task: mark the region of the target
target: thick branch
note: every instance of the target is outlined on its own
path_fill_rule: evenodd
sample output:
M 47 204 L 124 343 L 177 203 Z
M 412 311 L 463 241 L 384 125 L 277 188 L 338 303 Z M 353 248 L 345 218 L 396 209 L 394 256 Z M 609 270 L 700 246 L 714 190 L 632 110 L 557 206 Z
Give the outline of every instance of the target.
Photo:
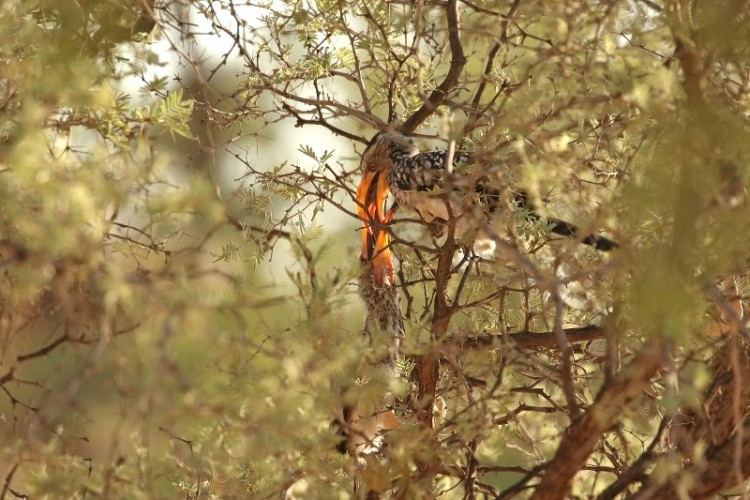
M 619 476 L 617 480 L 607 487 L 597 498 L 597 500 L 613 500 L 626 488 L 634 482 L 642 478 L 645 470 L 649 466 L 656 455 L 655 452 L 656 445 L 660 442 L 664 432 L 667 428 L 669 423 L 669 418 L 663 418 L 658 430 L 647 450 L 626 470 Z
M 563 388 L 570 415 L 571 421 L 577 419 L 580 414 L 575 396 L 575 384 L 573 378 L 572 348 L 563 327 L 563 311 L 564 303 L 558 286 L 554 287 L 555 305 L 555 327 L 554 331 L 556 342 L 561 354 L 562 362 L 560 369 L 560 374 L 563 384 Z
M 557 499 L 566 497 L 574 477 L 585 465 L 588 458 L 606 430 L 613 425 L 629 403 L 642 393 L 651 379 L 664 364 L 663 348 L 661 342 L 654 342 L 643 349 L 627 370 L 623 370 L 610 384 L 602 389 L 596 400 L 581 417 L 572 423 L 563 437 L 554 458 L 546 469 L 540 483 L 531 498 L 537 500 Z
M 525 332 L 520 332 L 502 335 L 491 334 L 470 338 L 461 343 L 462 348 L 475 349 L 488 348 L 509 340 L 513 344 L 519 347 L 525 348 L 532 347 L 552 347 L 557 346 L 556 335 L 555 331 L 547 332 Z M 563 329 L 567 337 L 569 343 L 586 342 L 596 340 L 601 340 L 605 338 L 605 332 L 603 328 L 599 326 L 593 325 L 591 326 Z
M 447 331 L 452 316 L 455 311 L 447 302 L 447 286 L 451 276 L 452 260 L 456 250 L 456 245 L 454 237 L 455 224 L 449 224 L 448 236 L 438 259 L 435 294 L 435 303 L 431 331 L 433 340 L 441 340 Z M 433 407 L 439 375 L 439 355 L 433 351 L 422 357 L 419 364 L 419 390 L 418 397 L 419 404 L 417 418 L 423 428 L 433 428 Z

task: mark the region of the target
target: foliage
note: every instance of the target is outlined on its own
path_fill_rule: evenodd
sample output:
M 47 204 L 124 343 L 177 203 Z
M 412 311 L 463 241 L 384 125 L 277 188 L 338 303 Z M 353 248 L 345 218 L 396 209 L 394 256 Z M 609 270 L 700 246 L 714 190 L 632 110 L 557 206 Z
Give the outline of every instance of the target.
M 12 0 L 0 6 L 0 473 L 3 497 L 214 498 L 289 496 L 328 498 L 349 495 L 356 475 L 370 488 L 410 497 L 533 496 L 709 496 L 744 484 L 750 472 L 746 342 L 745 305 L 750 212 L 745 198 L 750 152 L 750 13 L 745 2 L 445 0 L 428 2 L 307 0 L 223 1 Z M 503 196 L 522 187 L 541 210 L 617 240 L 622 246 L 608 255 L 550 235 L 550 227 L 509 204 L 491 222 L 502 230 L 496 259 L 483 259 L 404 213 L 392 226 L 407 330 L 398 382 L 367 370 L 373 351 L 360 336 L 363 311 L 356 293 L 358 235 L 354 195 L 360 177 L 357 158 L 373 134 L 390 126 L 415 134 L 423 148 L 456 146 L 483 159 L 463 174 L 485 176 Z M 365 398 L 377 403 L 386 388 L 397 395 L 401 426 L 388 434 L 388 446 L 362 469 L 335 449 L 339 438 L 329 424 L 341 405 Z M 445 418 L 432 418 L 436 400 L 447 405 Z

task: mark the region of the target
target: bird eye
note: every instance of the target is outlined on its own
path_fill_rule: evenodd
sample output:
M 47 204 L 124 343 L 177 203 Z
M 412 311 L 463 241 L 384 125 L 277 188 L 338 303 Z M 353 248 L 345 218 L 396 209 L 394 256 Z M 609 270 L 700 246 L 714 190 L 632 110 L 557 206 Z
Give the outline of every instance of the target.
M 367 164 L 367 166 L 370 171 L 374 171 L 376 170 L 376 166 L 375 163 L 371 162 Z

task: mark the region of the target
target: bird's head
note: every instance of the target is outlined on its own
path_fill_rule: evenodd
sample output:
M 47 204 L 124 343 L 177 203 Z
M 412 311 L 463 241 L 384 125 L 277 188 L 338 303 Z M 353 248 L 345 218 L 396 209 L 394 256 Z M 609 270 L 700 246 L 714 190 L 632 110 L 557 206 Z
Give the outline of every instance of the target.
M 386 201 L 389 193 L 388 174 L 393 162 L 391 155 L 394 146 L 410 151 L 415 148 L 408 138 L 397 132 L 385 132 L 376 135 L 370 142 L 362 158 L 361 166 L 363 175 L 357 193 L 357 210 L 364 227 L 362 233 L 362 246 L 360 259 L 363 266 L 371 266 L 375 286 L 381 286 L 395 284 L 395 275 L 390 246 L 390 238 L 385 226 L 389 224 L 393 215 L 393 209 L 386 211 Z
M 362 174 L 362 179 L 358 189 L 357 196 L 358 208 L 360 217 L 363 221 L 367 221 L 368 199 L 374 201 L 379 209 L 383 208 L 387 197 L 390 191 L 389 186 L 389 175 L 395 164 L 418 153 L 418 149 L 411 138 L 397 131 L 386 131 L 376 134 L 370 141 L 362 156 L 360 167 Z

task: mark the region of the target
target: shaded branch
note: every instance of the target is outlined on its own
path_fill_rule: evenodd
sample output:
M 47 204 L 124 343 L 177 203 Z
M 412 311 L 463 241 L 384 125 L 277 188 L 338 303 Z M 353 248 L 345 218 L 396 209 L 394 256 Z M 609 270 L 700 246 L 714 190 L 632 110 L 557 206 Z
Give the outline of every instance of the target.
M 665 363 L 663 344 L 658 340 L 645 347 L 635 358 L 628 369 L 624 370 L 608 385 L 603 388 L 595 401 L 584 414 L 569 426 L 561 441 L 556 454 L 545 470 L 541 480 L 531 498 L 537 500 L 558 499 L 566 496 L 570 489 L 572 481 L 577 472 L 583 469 L 587 459 L 606 430 L 616 422 L 628 404 L 641 394 L 648 385 L 650 380 Z
M 18 492 L 11 488 L 10 484 L 19 466 L 20 462 L 15 463 L 6 476 L 2 491 L 0 491 L 0 500 L 5 499 L 8 492 L 17 498 L 28 498 L 27 495 Z
M 613 500 L 628 486 L 642 477 L 647 466 L 651 464 L 656 455 L 654 451 L 669 423 L 669 418 L 663 418 L 655 436 L 646 451 L 626 470 L 608 487 L 597 497 L 597 500 Z
M 557 346 L 560 350 L 562 361 L 560 368 L 560 375 L 562 380 L 564 393 L 570 415 L 571 420 L 575 420 L 580 414 L 576 400 L 575 393 L 575 384 L 573 378 L 572 348 L 563 327 L 563 309 L 564 305 L 559 286 L 553 287 L 554 293 L 555 308 L 554 333 Z
M 526 331 L 517 333 L 503 334 L 490 334 L 474 337 L 461 341 L 460 347 L 471 349 L 479 349 L 498 346 L 504 342 L 509 341 L 514 345 L 524 348 L 535 347 L 553 347 L 557 346 L 556 334 L 554 331 L 544 332 L 533 332 Z M 570 343 L 585 342 L 604 339 L 606 334 L 602 327 L 595 325 L 590 326 L 562 329 Z
M 283 103 L 281 107 L 296 119 L 295 127 L 301 127 L 305 125 L 317 125 L 325 127 L 335 135 L 341 136 L 351 140 L 363 143 L 367 142 L 365 139 L 355 134 L 353 134 L 343 129 L 332 125 L 322 117 L 315 119 L 310 119 L 302 117 L 300 112 L 294 109 L 286 103 Z

